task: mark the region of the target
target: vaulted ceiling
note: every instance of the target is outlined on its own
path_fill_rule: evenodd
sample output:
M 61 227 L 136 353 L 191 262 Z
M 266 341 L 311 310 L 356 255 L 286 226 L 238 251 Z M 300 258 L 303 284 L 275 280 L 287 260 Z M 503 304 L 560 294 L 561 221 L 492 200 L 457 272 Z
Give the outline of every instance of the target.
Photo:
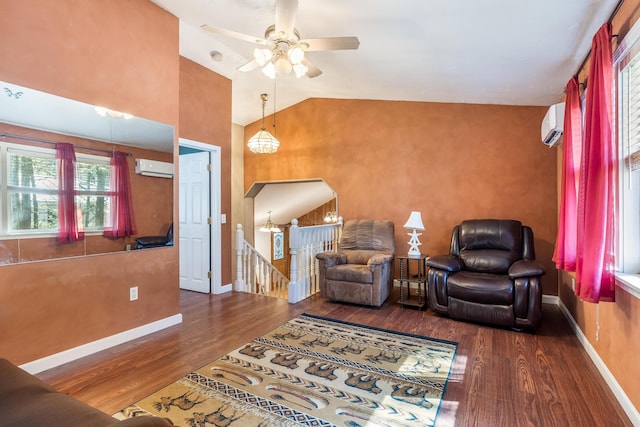
M 261 117 L 260 93 L 276 94 L 276 106 L 278 110 L 313 97 L 516 105 L 549 105 L 561 101 L 565 83 L 576 71 L 589 51 L 592 36 L 607 19 L 615 7 L 617 0 L 320 0 L 299 0 L 295 25 L 303 38 L 357 36 L 360 41 L 359 49 L 307 53 L 309 59 L 324 72 L 318 77 L 297 79 L 294 75 L 278 76 L 275 82 L 265 77 L 259 69 L 243 73 L 236 69 L 252 58 L 255 44 L 205 31 L 201 28 L 203 24 L 261 38 L 275 19 L 275 0 L 151 0 L 180 18 L 180 54 L 232 80 L 232 121 L 245 126 Z M 217 62 L 212 59 L 210 51 L 220 51 L 223 60 Z M 272 95 L 267 108 L 268 113 L 274 108 Z

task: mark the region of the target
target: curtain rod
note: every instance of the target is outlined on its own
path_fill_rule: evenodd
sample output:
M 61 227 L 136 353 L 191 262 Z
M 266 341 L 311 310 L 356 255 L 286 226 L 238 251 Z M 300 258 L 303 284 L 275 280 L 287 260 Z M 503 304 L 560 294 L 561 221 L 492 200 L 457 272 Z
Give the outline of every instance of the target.
M 619 0 L 616 6 L 611 14 L 608 19 L 607 24 L 611 24 L 613 20 L 619 11 L 621 7 L 624 2 L 624 0 Z M 579 78 L 579 73 L 582 71 L 591 55 L 591 50 L 590 48 L 587 54 L 574 75 L 577 78 Z M 617 38 L 617 35 L 612 36 Z
M 50 144 L 54 145 L 58 143 L 57 142 L 49 140 L 37 138 L 18 135 L 2 132 L 0 135 L 1 138 L 11 138 L 21 140 Z M 75 145 L 73 146 L 82 149 L 90 150 L 100 152 L 109 153 L 109 154 L 113 153 L 113 150 L 102 149 L 79 145 Z M 126 152 L 127 156 L 132 156 L 132 153 Z

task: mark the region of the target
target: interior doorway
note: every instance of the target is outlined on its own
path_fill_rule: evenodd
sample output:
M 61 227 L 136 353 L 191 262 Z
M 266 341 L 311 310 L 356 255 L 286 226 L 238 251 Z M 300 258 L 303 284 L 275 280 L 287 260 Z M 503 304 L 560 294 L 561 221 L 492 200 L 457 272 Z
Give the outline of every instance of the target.
M 220 147 L 186 139 L 179 138 L 179 172 L 178 177 L 179 207 L 178 211 L 179 237 L 179 254 L 180 288 L 199 292 L 216 294 L 231 291 L 231 285 L 221 286 L 221 228 Z
M 245 230 L 245 239 L 249 241 L 263 257 L 267 259 L 282 273 L 288 277 L 289 266 L 288 251 L 288 233 L 292 218 L 296 218 L 299 222 L 299 226 L 308 226 L 338 221 L 338 195 L 322 177 L 314 179 L 283 181 L 255 182 L 245 195 L 245 200 L 250 201 L 253 218 L 253 228 Z M 281 236 L 285 247 L 283 258 L 275 256 L 276 243 Z M 270 221 L 280 228 L 282 234 L 271 232 L 264 232 L 264 226 Z

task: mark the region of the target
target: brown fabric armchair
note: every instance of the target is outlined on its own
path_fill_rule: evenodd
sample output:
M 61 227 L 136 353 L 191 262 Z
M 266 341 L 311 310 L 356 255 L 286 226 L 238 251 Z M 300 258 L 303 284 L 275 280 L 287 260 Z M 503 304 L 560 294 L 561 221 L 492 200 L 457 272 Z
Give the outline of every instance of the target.
M 392 221 L 374 220 L 350 220 L 345 223 L 339 245 L 338 252 L 330 252 L 320 253 L 316 255 L 319 262 L 320 290 L 321 296 L 330 300 L 380 307 L 389 295 L 393 285 L 393 262 L 395 254 L 394 225 Z
M 532 229 L 514 220 L 485 219 L 464 221 L 453 229 L 449 255 L 433 256 L 426 261 L 429 268 L 427 276 L 429 307 L 435 312 L 457 319 L 509 327 L 536 329 L 541 318 L 541 304 L 542 296 L 541 277 L 544 273 L 543 267 L 535 261 L 534 242 Z

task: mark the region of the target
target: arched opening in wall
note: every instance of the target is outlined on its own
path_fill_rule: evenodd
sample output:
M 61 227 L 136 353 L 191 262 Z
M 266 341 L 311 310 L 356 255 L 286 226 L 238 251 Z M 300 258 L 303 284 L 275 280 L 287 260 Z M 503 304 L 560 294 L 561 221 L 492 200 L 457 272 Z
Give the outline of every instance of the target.
M 245 218 L 249 217 L 253 218 L 252 225 L 246 220 L 245 229 L 245 239 L 253 244 L 256 250 L 284 275 L 289 278 L 288 232 L 292 219 L 298 219 L 298 226 L 308 226 L 325 224 L 331 222 L 338 222 L 338 198 L 336 192 L 321 178 L 308 180 L 290 181 L 255 182 L 245 195 L 246 206 Z M 274 227 L 265 227 L 270 222 Z

